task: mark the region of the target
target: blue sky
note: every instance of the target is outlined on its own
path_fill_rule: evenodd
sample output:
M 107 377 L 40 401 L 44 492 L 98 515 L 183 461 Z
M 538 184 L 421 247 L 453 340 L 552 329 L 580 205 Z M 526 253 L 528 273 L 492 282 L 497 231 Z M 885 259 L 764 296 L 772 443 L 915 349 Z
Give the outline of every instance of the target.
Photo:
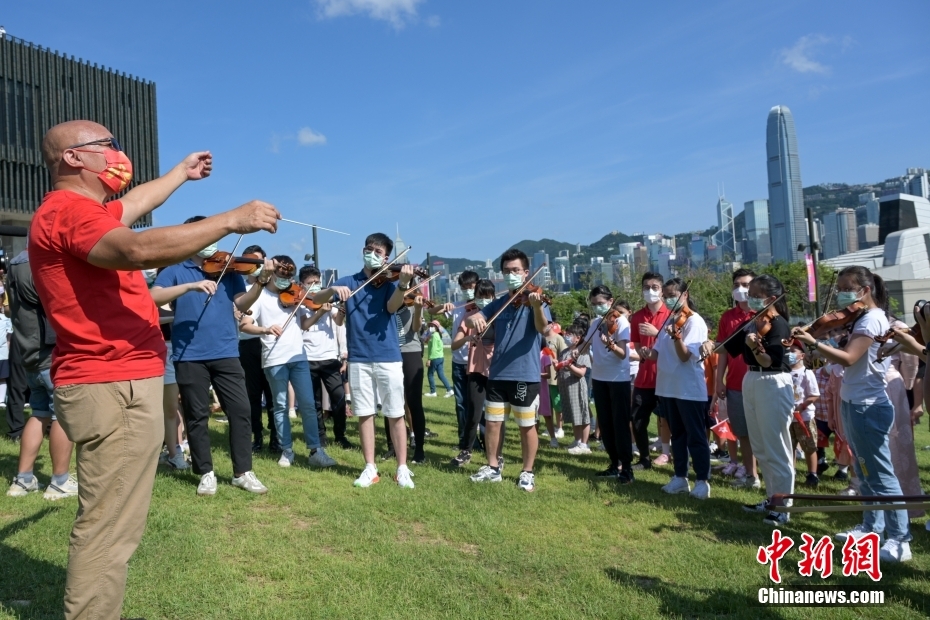
M 213 178 L 183 187 L 156 215 L 156 224 L 178 223 L 192 214 L 214 214 L 256 197 L 274 203 L 285 216 L 350 232 L 351 238 L 320 232 L 321 266 L 356 270 L 367 232 L 394 232 L 397 223 L 416 260 L 426 253 L 471 258 L 495 257 L 517 240 L 547 237 L 587 244 L 610 231 L 675 233 L 714 225 L 718 183 L 739 212 L 745 200 L 767 197 L 764 122 L 772 105 L 789 105 L 796 119 L 803 183 L 875 181 L 903 173 L 906 167 L 929 167 L 930 46 L 926 42 L 929 2 L 668 2 L 649 7 L 617 2 L 438 2 L 434 0 L 311 0 L 271 3 L 235 1 L 197 3 L 164 0 L 111 7 L 56 2 L 8 2 L 0 12 L 0 22 L 13 35 L 157 82 L 161 166 L 163 172 L 192 150 L 211 149 L 215 156 Z M 283 224 L 276 236 L 254 235 L 267 250 L 300 257 L 311 250 L 309 229 Z

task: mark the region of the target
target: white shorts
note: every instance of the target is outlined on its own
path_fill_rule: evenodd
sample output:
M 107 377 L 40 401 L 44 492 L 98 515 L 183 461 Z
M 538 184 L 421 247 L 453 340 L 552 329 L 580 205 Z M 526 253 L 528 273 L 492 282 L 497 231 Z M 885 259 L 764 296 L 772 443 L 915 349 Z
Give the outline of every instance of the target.
M 383 415 L 388 418 L 399 418 L 405 416 L 404 380 L 402 362 L 362 363 L 349 361 L 348 368 L 349 381 L 352 398 L 352 410 L 354 415 L 360 417 L 371 416 L 377 413 L 376 406 L 380 396 Z

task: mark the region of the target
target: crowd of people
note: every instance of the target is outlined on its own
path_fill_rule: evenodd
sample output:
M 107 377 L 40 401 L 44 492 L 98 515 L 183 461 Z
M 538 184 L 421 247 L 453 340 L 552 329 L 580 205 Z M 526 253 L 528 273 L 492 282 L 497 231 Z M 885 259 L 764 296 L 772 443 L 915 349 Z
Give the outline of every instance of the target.
M 889 324 L 887 291 L 881 278 L 862 267 L 849 267 L 838 273 L 836 301 L 840 308 L 856 308 L 847 322 L 824 337 L 815 337 L 808 326 L 792 326 L 783 285 L 775 277 L 741 269 L 733 272 L 732 306 L 720 319 L 714 339 L 687 282 L 649 272 L 641 276 L 643 307 L 635 311 L 603 285 L 590 289 L 589 311 L 558 324 L 542 291 L 530 286 L 529 258 L 516 248 L 500 256 L 507 292 L 498 294 L 493 283 L 468 270 L 457 279 L 466 302 L 442 305 L 426 299 L 415 267 L 397 264 L 390 237 L 376 232 L 364 239 L 359 272 L 324 284 L 315 265 L 301 268 L 287 255 L 268 256 L 260 246 L 247 247 L 242 258 L 220 253 L 216 243 L 227 235 L 276 230 L 282 214 L 259 200 L 213 217 L 194 216 L 179 226 L 133 231 L 130 225 L 162 204 L 182 183 L 209 177 L 213 160 L 208 152 L 193 153 L 160 179 L 127 190 L 133 165 L 108 129 L 95 123 L 77 120 L 51 128 L 42 145 L 54 187 L 35 214 L 26 250 L 12 260 L 6 279 L 0 338 L 10 342 L 0 373 L 9 377 L 7 413 L 11 434 L 21 441 L 19 466 L 7 496 L 23 496 L 43 488 L 32 470 L 44 435 L 49 435 L 53 475 L 44 495 L 51 500 L 78 496 L 79 508 L 71 538 L 65 601 L 66 618 L 119 614 L 129 559 L 143 534 L 157 463 L 198 474 L 197 495 L 218 493 L 208 428 L 211 412 L 220 409 L 227 426 L 233 487 L 261 495 L 269 491 L 253 471 L 252 456 L 267 449 L 287 468 L 301 460 L 314 469 L 337 465 L 325 448 L 354 449 L 346 419 L 354 417 L 364 466 L 352 484 L 363 489 L 380 482 L 375 419 L 381 413 L 388 449 L 380 461 L 396 460 L 393 479 L 400 488 L 415 489 L 413 466 L 425 463 L 426 417 L 422 399 L 437 396 L 435 377 L 455 401 L 458 441 L 451 467 L 468 467 L 479 453 L 484 461 L 469 479 L 476 484 L 503 481 L 503 441 L 508 420 L 517 427 L 522 453 L 516 488 L 530 493 L 537 485 L 534 467 L 541 434 L 573 456 L 604 452 L 604 469 L 591 475 L 630 485 L 638 472 L 671 464 L 673 473 L 663 492 L 710 498 L 713 464 L 740 489 L 765 489 L 766 499 L 742 507 L 775 527 L 788 521 L 790 514 L 776 509 L 776 496 L 795 493 L 798 461 L 806 468 L 804 485 L 815 488 L 832 465 L 827 453 L 832 435 L 837 479 L 850 482 L 845 493 L 887 497 L 920 492 L 912 430 L 922 410 L 918 357 L 925 361 L 927 349 L 901 324 Z M 840 540 L 876 533 L 883 538 L 882 561 L 909 561 L 909 513 L 901 510 L 864 510 L 862 524 L 836 535 Z M 445 375 L 441 315 L 451 319 L 451 385 Z M 296 447 L 290 422 L 299 415 L 306 456 Z M 903 346 L 891 356 L 881 350 L 890 335 Z M 22 403 L 27 390 L 33 415 L 22 421 Z M 653 413 L 658 419 L 658 438 L 648 436 Z M 566 424 L 574 440 L 562 447 Z M 68 470 L 76 446 L 77 474 Z

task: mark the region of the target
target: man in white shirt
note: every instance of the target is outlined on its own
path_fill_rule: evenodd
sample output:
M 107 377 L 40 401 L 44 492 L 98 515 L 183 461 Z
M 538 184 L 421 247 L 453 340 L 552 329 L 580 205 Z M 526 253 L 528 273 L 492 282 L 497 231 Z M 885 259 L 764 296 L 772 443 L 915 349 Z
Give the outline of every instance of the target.
M 345 392 L 342 379 L 343 362 L 340 351 L 339 330 L 344 330 L 344 326 L 337 325 L 335 318 L 338 311 L 329 303 L 325 303 L 318 310 L 310 312 L 308 320 L 304 322 L 303 340 L 305 352 L 309 363 L 311 379 L 319 423 L 319 432 L 321 443 L 325 445 L 326 430 L 322 415 L 324 389 L 328 396 L 335 440 L 343 449 L 351 449 L 355 447 L 346 439 L 346 413 Z M 314 266 L 304 266 L 299 271 L 298 280 L 305 289 L 309 287 L 311 295 L 321 290 L 321 272 Z

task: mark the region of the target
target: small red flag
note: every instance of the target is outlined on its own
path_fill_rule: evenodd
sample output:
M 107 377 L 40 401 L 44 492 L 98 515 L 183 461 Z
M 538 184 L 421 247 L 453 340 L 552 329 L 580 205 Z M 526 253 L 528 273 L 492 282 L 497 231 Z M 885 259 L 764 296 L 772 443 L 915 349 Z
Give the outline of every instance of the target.
M 722 441 L 737 441 L 737 437 L 733 433 L 730 427 L 728 420 L 724 420 L 711 427 L 711 429 L 718 438 Z

